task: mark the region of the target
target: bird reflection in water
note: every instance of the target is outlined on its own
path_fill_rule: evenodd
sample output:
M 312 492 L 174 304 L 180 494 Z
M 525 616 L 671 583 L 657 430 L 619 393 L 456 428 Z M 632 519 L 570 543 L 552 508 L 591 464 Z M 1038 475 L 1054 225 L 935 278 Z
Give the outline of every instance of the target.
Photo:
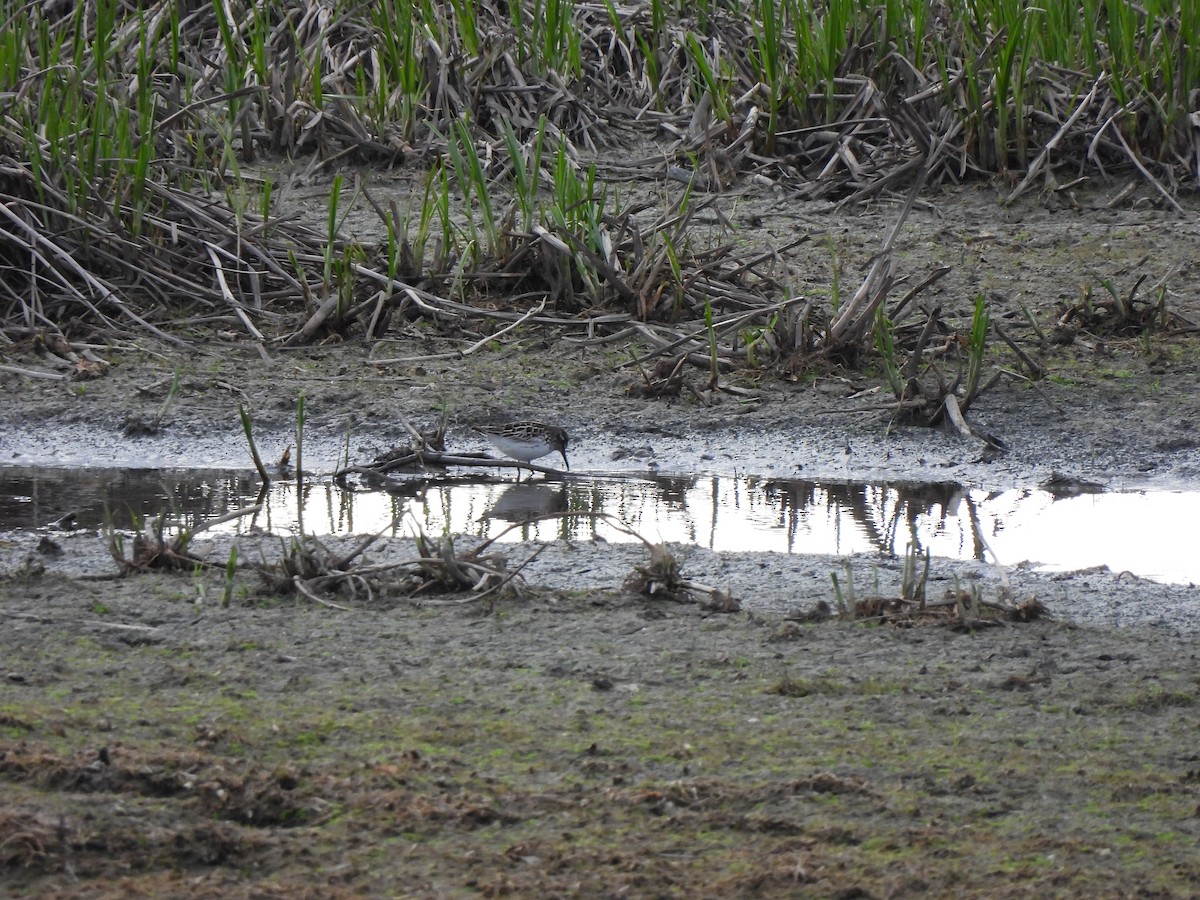
M 518 483 L 510 486 L 502 492 L 483 517 L 514 523 L 527 522 L 544 516 L 566 512 L 568 508 L 567 489 L 565 483 L 557 486 L 541 483 Z

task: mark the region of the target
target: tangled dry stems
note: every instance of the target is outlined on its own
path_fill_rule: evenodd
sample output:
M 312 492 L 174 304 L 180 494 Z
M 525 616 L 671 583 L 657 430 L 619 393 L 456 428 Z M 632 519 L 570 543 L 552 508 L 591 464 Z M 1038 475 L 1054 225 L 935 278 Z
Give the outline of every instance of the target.
M 659 21 L 645 5 L 577 4 L 564 39 L 547 33 L 530 8 L 509 9 L 491 2 L 429 6 L 416 26 L 387 4 L 291 0 L 264 9 L 202 5 L 185 13 L 165 1 L 142 6 L 137 17 L 120 5 L 99 59 L 97 5 L 65 17 L 53 5 L 31 4 L 16 28 L 12 116 L 0 124 L 0 251 L 7 268 L 0 308 L 0 332 L 9 340 L 69 328 L 72 321 L 116 333 L 131 326 L 179 344 L 196 328 L 243 331 L 260 349 L 354 332 L 377 337 L 397 318 L 512 320 L 521 295 L 548 298 L 558 314 L 530 319 L 526 325 L 586 329 L 587 339 L 633 337 L 676 349 L 660 395 L 680 389 L 677 362 L 724 367 L 774 361 L 793 371 L 821 355 L 870 346 L 875 314 L 896 281 L 888 240 L 851 304 L 836 314 L 804 300 L 779 308 L 778 254 L 742 258 L 731 244 L 705 250 L 692 237 L 702 195 L 755 179 L 791 197 L 856 202 L 910 188 L 1008 172 L 1025 173 L 1010 201 L 1041 179 L 1069 186 L 1084 166 L 1102 172 L 1131 169 L 1172 204 L 1178 177 L 1194 168 L 1191 126 L 1152 63 L 1135 76 L 1114 56 L 1097 76 L 1032 58 L 1013 70 L 1019 35 L 1007 27 L 933 15 L 915 35 L 891 34 L 881 16 L 828 36 L 838 55 L 824 75 L 809 73 L 800 38 L 819 23 L 780 15 L 768 47 L 759 21 L 734 4 L 706 4 L 692 13 L 671 8 Z M 453 255 L 428 258 L 403 234 L 391 277 L 384 246 L 365 247 L 253 209 L 239 167 L 262 156 L 311 158 L 310 172 L 342 163 L 438 165 L 463 121 L 494 185 L 513 177 L 503 136 L 507 127 L 527 156 L 536 136 L 561 149 L 574 173 L 586 172 L 588 155 L 650 129 L 669 138 L 654 157 L 607 165 L 600 179 L 638 177 L 680 182 L 680 201 L 650 222 L 638 210 L 602 211 L 590 235 L 573 227 L 518 227 L 513 212 L 500 216 L 500 245 L 454 279 L 468 289 L 457 301 L 448 289 Z M 38 29 L 84 53 L 77 86 L 99 109 L 136 108 L 128 157 L 98 161 L 87 154 L 95 135 L 87 122 L 72 122 L 57 136 L 27 125 L 46 121 L 59 73 L 38 56 Z M 663 321 L 697 322 L 705 304 L 762 336 L 751 349 L 729 334 L 713 351 Z M 531 52 L 529 34 L 547 38 Z

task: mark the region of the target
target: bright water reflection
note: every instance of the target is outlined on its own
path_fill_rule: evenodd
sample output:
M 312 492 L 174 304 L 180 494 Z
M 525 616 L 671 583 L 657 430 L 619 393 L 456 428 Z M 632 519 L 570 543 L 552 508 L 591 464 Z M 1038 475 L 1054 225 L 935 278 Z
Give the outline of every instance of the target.
M 693 543 L 723 551 L 842 554 L 877 552 L 901 555 L 910 544 L 935 556 L 1015 563 L 1028 560 L 1052 569 L 1074 569 L 1100 565 L 1165 582 L 1200 582 L 1200 560 L 1193 539 L 1198 492 L 1095 493 L 1057 499 L 1045 490 L 984 491 L 951 483 L 827 483 L 727 476 L 695 476 L 653 479 L 611 477 L 529 482 L 423 481 L 389 483 L 388 490 L 349 492 L 324 479 L 272 483 L 260 513 L 218 526 L 214 531 L 335 534 L 376 532 L 410 533 L 417 524 L 431 534 L 449 531 L 490 538 L 519 522 L 503 539 L 633 539 L 591 514 L 605 512 L 649 539 Z M 70 527 L 96 529 L 111 521 L 128 528 L 134 516 L 144 519 L 168 508 L 173 523 L 188 529 L 235 508 L 253 505 L 259 486 L 254 473 L 144 470 L 14 469 L 0 469 L 0 531 L 44 527 L 71 513 Z M 530 522 L 532 516 L 567 512 L 567 517 Z

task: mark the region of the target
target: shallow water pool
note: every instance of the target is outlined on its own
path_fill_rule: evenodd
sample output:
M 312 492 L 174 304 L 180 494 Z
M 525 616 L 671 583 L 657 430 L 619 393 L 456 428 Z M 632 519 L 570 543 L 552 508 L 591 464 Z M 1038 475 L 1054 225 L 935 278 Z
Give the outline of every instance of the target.
M 128 528 L 165 512 L 169 529 L 191 528 L 235 509 L 262 503 L 261 511 L 216 526 L 212 531 L 331 534 L 450 532 L 509 540 L 635 540 L 623 527 L 650 539 L 696 544 L 720 551 L 903 555 L 911 546 L 934 557 L 983 560 L 1007 565 L 1026 562 L 1047 570 L 1072 570 L 1101 566 L 1166 583 L 1200 583 L 1200 555 L 1195 552 L 1195 518 L 1200 492 L 1154 490 L 1106 492 L 1091 488 L 1055 492 L 1040 488 L 989 491 L 953 483 L 883 483 L 823 482 L 723 475 L 649 478 L 637 475 L 581 476 L 563 480 L 404 479 L 347 491 L 328 478 L 275 481 L 264 492 L 255 472 L 219 470 L 105 469 L 0 467 L 0 531 Z

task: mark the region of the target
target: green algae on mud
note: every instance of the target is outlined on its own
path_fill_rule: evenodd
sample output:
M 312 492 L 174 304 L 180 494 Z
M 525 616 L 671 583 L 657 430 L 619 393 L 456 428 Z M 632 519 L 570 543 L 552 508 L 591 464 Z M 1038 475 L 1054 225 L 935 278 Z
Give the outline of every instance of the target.
M 48 577 L 31 599 L 28 581 L 0 580 L 6 679 L 0 686 L 1 866 L 14 893 L 84 896 L 107 890 L 187 896 L 304 892 L 317 897 L 366 892 L 410 896 L 578 894 L 826 896 L 847 891 L 995 896 L 1035 890 L 1115 896 L 1144 890 L 1186 895 L 1199 880 L 1193 701 L 1200 690 L 1193 643 L 1151 630 L 1113 631 L 1043 621 L 959 635 L 941 627 L 895 628 L 831 622 L 801 626 L 757 613 L 710 615 L 695 607 L 600 591 L 565 593 L 535 589 L 486 613 L 470 605 L 337 611 L 264 599 L 233 608 L 161 600 L 185 576 L 155 575 L 103 583 L 109 615 L 98 621 L 84 605 L 95 584 Z M 786 678 L 809 689 L 779 691 Z

